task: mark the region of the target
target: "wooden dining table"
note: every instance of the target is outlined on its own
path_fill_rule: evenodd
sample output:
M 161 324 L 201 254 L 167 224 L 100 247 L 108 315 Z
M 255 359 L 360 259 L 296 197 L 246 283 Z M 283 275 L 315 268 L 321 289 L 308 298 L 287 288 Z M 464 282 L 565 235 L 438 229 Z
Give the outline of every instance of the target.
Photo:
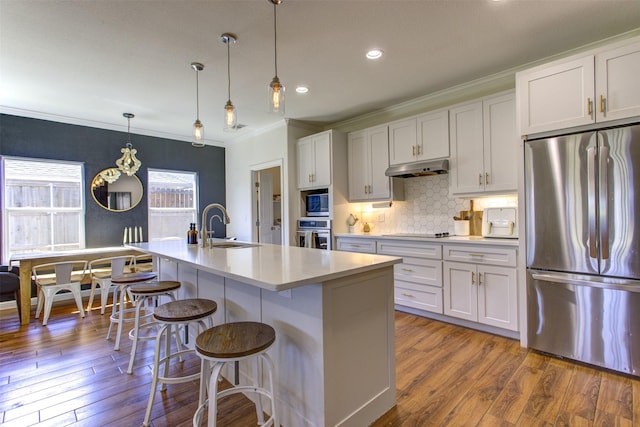
M 144 253 L 135 249 L 121 246 L 119 247 L 111 247 L 93 248 L 53 252 L 46 252 L 15 254 L 11 256 L 11 264 L 19 263 L 20 272 L 20 301 L 17 301 L 21 308 L 21 317 L 20 321 L 22 325 L 26 325 L 30 323 L 31 305 L 31 289 L 32 267 L 38 265 L 48 263 L 78 260 L 83 260 L 90 261 L 103 258 L 126 255 L 139 255 Z

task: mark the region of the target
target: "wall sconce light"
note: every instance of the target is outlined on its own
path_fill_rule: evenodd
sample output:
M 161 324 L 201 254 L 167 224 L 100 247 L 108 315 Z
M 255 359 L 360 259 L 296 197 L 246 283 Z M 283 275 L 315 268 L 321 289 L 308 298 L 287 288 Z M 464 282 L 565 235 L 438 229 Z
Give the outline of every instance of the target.
M 139 169 L 141 165 L 141 161 L 137 159 L 135 155 L 137 152 L 137 150 L 133 148 L 130 138 L 130 119 L 136 117 L 131 113 L 123 113 L 123 115 L 128 121 L 128 137 L 127 142 L 125 147 L 121 149 L 122 157 L 116 160 L 116 165 L 120 171 L 124 172 L 129 176 L 135 175 L 135 174 Z
M 197 117 L 194 123 L 193 128 L 193 137 L 192 146 L 197 147 L 204 147 L 204 126 L 199 118 L 199 72 L 204 69 L 204 65 L 200 63 L 196 62 L 192 62 L 191 65 L 192 69 L 196 72 L 196 107 Z
M 228 100 L 225 106 L 224 124 L 223 129 L 225 131 L 235 131 L 237 128 L 237 115 L 236 110 L 231 101 L 230 96 L 230 89 L 231 85 L 230 78 L 230 45 L 236 43 L 237 38 L 234 34 L 228 33 L 224 33 L 221 37 L 221 41 L 227 45 L 228 85 Z
M 266 0 L 273 4 L 274 16 L 274 53 L 275 75 L 268 87 L 269 101 L 269 112 L 282 115 L 284 114 L 285 102 L 285 88 L 280 81 L 277 74 L 277 17 L 276 8 L 285 0 Z

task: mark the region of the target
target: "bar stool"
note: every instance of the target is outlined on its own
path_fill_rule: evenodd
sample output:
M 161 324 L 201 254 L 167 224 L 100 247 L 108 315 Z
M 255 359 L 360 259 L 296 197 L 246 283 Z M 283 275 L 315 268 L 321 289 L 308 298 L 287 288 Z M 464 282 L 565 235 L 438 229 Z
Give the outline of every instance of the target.
M 140 336 L 141 328 L 150 328 L 158 325 L 158 323 L 153 321 L 141 325 L 140 322 L 141 317 L 140 312 L 144 304 L 142 303 L 146 300 L 148 305 L 148 298 L 152 298 L 152 302 L 155 304 L 160 296 L 168 296 L 172 301 L 176 300 L 173 292 L 181 287 L 180 281 L 152 281 L 128 286 L 127 292 L 132 295 L 135 305 L 134 327 L 129 332 L 129 338 L 133 341 L 127 373 L 132 374 L 134 361 L 137 349 L 138 341 L 155 340 L 157 333 L 152 336 Z M 149 317 L 153 314 L 154 308 L 147 305 L 143 318 Z
M 111 278 L 111 283 L 115 286 L 113 300 L 112 313 L 110 317 L 110 323 L 106 339 L 109 339 L 112 331 L 113 325 L 117 323 L 117 331 L 114 350 L 118 351 L 120 348 L 120 340 L 121 338 L 123 325 L 125 321 L 124 315 L 127 311 L 131 312 L 133 309 L 124 310 L 124 300 L 127 289 L 132 285 L 145 282 L 156 279 L 157 275 L 151 272 L 135 272 L 133 273 L 127 273 L 120 275 Z M 116 307 L 116 301 L 120 301 L 117 309 Z
M 162 384 L 160 390 L 164 391 L 167 384 L 174 384 L 188 382 L 196 380 L 200 377 L 200 372 L 189 375 L 169 377 L 169 365 L 172 359 L 177 357 L 180 362 L 183 355 L 195 353 L 194 349 L 184 349 L 180 340 L 180 327 L 186 327 L 189 323 L 196 322 L 203 332 L 207 327 L 204 320 L 209 319 L 209 327 L 213 326 L 211 316 L 217 311 L 217 305 L 215 301 L 204 299 L 187 299 L 165 303 L 156 308 L 153 315 L 154 319 L 161 327 L 156 337 L 156 342 L 153 368 L 151 390 L 143 424 L 143 426 L 149 426 L 152 408 L 154 401 L 158 381 Z M 170 349 L 171 335 L 174 335 L 176 340 L 176 351 L 172 353 Z M 165 336 L 165 346 L 164 357 L 161 357 L 161 341 Z M 161 365 L 163 365 L 163 374 L 160 374 Z
M 267 353 L 274 343 L 276 337 L 275 330 L 270 326 L 263 323 L 253 322 L 234 322 L 216 326 L 199 334 L 196 340 L 196 353 L 202 360 L 200 382 L 200 389 L 199 406 L 193 417 L 193 427 L 199 427 L 203 411 L 208 403 L 208 427 L 215 427 L 217 415 L 217 399 L 236 393 L 253 393 L 256 397 L 255 401 L 258 423 L 262 426 L 279 426 L 276 409 L 275 383 L 276 379 L 276 374 L 273 362 Z M 236 362 L 253 358 L 254 364 L 254 385 L 238 385 L 218 392 L 218 382 L 221 370 L 227 362 Z M 261 385 L 259 365 L 260 358 L 264 362 L 269 378 L 269 390 Z M 271 406 L 271 415 L 265 422 L 262 410 L 261 395 L 269 398 Z M 207 376 L 209 376 L 208 399 L 204 400 L 207 393 Z

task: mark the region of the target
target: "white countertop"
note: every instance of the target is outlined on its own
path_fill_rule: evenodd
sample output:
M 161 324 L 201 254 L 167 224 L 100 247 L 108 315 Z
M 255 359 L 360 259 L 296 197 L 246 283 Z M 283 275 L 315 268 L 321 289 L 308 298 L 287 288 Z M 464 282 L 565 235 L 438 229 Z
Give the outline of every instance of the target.
M 452 236 L 437 238 L 433 237 L 397 235 L 387 234 L 357 233 L 336 233 L 334 237 L 355 238 L 390 239 L 396 240 L 419 241 L 430 242 L 444 244 L 452 243 L 461 244 L 473 244 L 488 245 L 511 246 L 517 247 L 519 243 L 518 239 L 498 238 L 488 238 L 480 236 Z
M 186 241 L 171 240 L 167 241 L 136 243 L 127 246 L 164 258 L 191 265 L 196 268 L 272 291 L 280 291 L 329 280 L 393 265 L 402 261 L 399 257 L 355 253 L 264 244 L 258 246 L 230 248 L 204 248 L 198 245 L 188 245 Z M 224 242 L 224 239 L 213 239 L 218 242 Z

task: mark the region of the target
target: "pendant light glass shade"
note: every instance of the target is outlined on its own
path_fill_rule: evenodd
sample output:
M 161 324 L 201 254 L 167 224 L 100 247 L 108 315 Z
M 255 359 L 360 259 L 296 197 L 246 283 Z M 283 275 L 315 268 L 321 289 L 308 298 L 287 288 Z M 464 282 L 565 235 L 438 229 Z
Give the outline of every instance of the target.
M 285 87 L 280 81 L 277 74 L 277 15 L 276 10 L 277 6 L 285 0 L 266 0 L 273 4 L 274 16 L 274 53 L 275 75 L 268 87 L 268 112 L 283 115 L 285 107 Z
M 224 126 L 223 131 L 233 131 L 237 130 L 237 116 L 235 107 L 230 100 L 226 103 L 225 108 Z
M 202 71 L 204 69 L 204 65 L 198 62 L 194 62 L 190 64 L 192 68 L 196 73 L 196 115 L 197 117 L 193 125 L 193 136 L 192 145 L 195 147 L 204 147 L 204 126 L 199 118 L 199 71 Z
M 237 130 L 237 115 L 236 110 L 230 99 L 230 90 L 231 86 L 230 71 L 230 45 L 235 44 L 237 37 L 233 34 L 228 33 L 224 33 L 221 37 L 222 42 L 227 45 L 227 66 L 228 76 L 228 100 L 225 106 L 223 131 L 230 132 Z
M 137 150 L 133 148 L 130 138 L 130 122 L 131 118 L 136 117 L 131 113 L 123 113 L 123 116 L 127 118 L 128 122 L 128 137 L 127 142 L 125 147 L 121 149 L 122 157 L 116 160 L 116 165 L 120 171 L 124 172 L 129 176 L 133 176 L 139 169 L 141 165 L 141 161 L 136 157 Z

